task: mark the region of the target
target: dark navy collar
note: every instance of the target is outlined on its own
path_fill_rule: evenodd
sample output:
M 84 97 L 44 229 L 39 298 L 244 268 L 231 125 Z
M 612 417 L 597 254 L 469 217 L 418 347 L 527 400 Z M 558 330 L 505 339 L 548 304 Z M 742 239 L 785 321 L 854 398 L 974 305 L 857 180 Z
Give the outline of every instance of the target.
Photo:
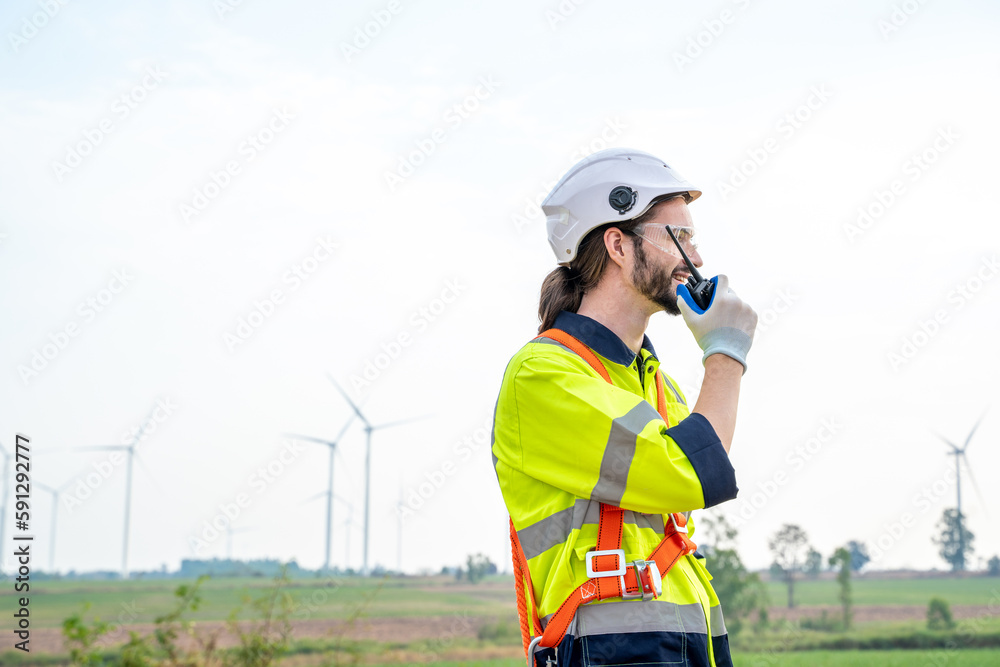
M 617 364 L 625 366 L 631 366 L 637 355 L 612 331 L 594 319 L 565 310 L 560 312 L 555 321 L 553 327 L 564 331 L 580 341 L 607 359 Z M 644 334 L 642 348 L 648 350 L 650 354 L 656 357 L 655 351 L 649 338 Z

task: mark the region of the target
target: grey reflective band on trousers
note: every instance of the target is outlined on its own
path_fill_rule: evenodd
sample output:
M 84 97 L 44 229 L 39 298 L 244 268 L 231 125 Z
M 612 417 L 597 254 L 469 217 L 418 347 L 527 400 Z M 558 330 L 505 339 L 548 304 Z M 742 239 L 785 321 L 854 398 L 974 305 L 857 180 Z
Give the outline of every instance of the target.
M 577 499 L 573 506 L 560 511 L 517 531 L 518 538 L 521 543 L 526 559 L 530 560 L 551 548 L 565 543 L 574 529 L 581 529 L 584 524 L 598 525 L 600 517 L 600 504 L 597 500 Z M 665 527 L 662 515 L 641 513 L 625 510 L 623 518 L 624 524 L 633 524 L 640 528 L 649 528 L 662 536 Z
M 612 602 L 580 606 L 566 634 L 578 637 L 606 634 L 625 634 L 647 632 L 671 632 L 707 634 L 706 618 L 701 603 L 678 604 L 657 600 L 649 603 L 635 602 Z M 710 618 L 713 636 L 727 635 L 721 607 L 717 605 L 710 608 Z M 552 614 L 542 618 L 542 627 L 546 626 Z

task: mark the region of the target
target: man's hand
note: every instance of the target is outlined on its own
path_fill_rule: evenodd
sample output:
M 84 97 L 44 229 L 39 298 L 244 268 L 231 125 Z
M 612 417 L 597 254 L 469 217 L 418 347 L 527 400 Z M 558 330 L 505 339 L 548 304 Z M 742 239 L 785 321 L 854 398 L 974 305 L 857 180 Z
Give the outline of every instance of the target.
M 678 305 L 685 321 L 704 353 L 703 363 L 712 355 L 721 353 L 741 363 L 745 374 L 746 368 L 746 356 L 751 346 L 758 318 L 754 310 L 737 296 L 728 286 L 728 276 L 720 275 L 710 279 L 715 285 L 712 300 L 706 309 L 702 310 L 694 301 L 687 286 L 683 284 L 677 287 Z

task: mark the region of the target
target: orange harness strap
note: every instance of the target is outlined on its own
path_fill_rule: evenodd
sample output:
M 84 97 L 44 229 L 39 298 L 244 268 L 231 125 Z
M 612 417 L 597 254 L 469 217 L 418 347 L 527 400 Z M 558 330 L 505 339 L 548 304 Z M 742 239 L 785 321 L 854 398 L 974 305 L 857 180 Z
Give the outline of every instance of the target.
M 624 509 L 601 502 L 597 543 L 594 552 L 619 552 L 615 553 L 601 553 L 590 558 L 589 566 L 596 575 L 579 586 L 563 603 L 553 615 L 542 632 L 534 601 L 534 592 L 526 559 L 511 518 L 510 533 L 519 618 L 525 652 L 529 667 L 533 661 L 530 654 L 531 636 L 535 636 L 537 645 L 546 648 L 557 646 L 563 639 L 580 605 L 595 601 L 628 596 L 656 596 L 651 575 L 647 569 L 643 578 L 638 569 L 622 562 L 621 547 L 624 525 Z M 681 556 L 694 552 L 696 546 L 687 536 L 686 515 L 676 513 L 670 515 L 671 521 L 666 524 L 664 537 L 647 560 L 655 562 L 661 576 L 665 575 Z M 613 383 L 607 370 L 592 350 L 570 334 L 558 329 L 549 329 L 539 335 L 557 341 L 582 357 L 607 383 Z M 669 427 L 666 410 L 665 389 L 662 374 L 656 372 L 657 410 Z M 527 607 L 528 594 L 532 602 L 531 616 L 529 621 Z M 622 575 L 602 574 L 625 570 Z

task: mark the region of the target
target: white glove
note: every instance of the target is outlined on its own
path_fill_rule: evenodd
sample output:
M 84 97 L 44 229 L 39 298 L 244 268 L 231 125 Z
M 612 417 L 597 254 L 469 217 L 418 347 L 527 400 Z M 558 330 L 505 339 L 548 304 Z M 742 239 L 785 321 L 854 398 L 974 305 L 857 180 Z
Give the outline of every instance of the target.
M 687 286 L 682 284 L 677 287 L 678 305 L 685 321 L 704 353 L 703 362 L 711 355 L 721 353 L 740 362 L 746 371 L 746 356 L 752 344 L 758 318 L 756 312 L 736 295 L 728 286 L 728 276 L 719 275 L 711 279 L 715 286 L 711 301 L 706 309 L 702 310 L 694 301 Z

